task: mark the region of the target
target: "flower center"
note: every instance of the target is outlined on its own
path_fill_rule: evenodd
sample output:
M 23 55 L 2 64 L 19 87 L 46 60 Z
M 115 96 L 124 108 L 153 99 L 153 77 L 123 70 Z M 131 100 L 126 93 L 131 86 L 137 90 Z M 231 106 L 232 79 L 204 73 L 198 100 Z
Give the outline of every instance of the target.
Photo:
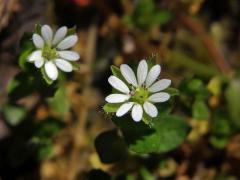
M 42 56 L 45 58 L 43 59 L 50 60 L 58 58 L 58 54 L 55 48 L 51 48 L 51 46 L 47 45 L 45 45 L 42 51 Z
M 148 98 L 149 94 L 149 93 L 145 88 L 141 87 L 140 87 L 136 89 L 131 98 L 132 101 L 140 104 L 144 104 L 144 102 L 146 102 Z

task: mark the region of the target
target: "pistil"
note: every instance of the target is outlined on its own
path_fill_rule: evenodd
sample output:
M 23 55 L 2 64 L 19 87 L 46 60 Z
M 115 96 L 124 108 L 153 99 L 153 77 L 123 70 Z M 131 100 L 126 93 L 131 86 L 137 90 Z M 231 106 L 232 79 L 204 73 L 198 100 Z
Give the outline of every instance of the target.
M 45 45 L 42 51 L 42 55 L 46 60 L 50 60 L 55 59 L 58 57 L 58 54 L 55 48 L 51 48 L 49 45 Z
M 144 104 L 145 101 L 146 103 L 147 98 L 148 100 L 149 92 L 144 88 L 140 87 L 136 89 L 131 98 L 132 101 L 140 104 Z

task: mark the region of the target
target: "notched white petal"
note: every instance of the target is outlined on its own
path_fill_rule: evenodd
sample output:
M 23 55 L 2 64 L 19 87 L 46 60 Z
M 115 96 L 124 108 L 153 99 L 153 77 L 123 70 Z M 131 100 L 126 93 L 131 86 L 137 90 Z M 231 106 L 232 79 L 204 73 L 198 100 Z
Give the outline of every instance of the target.
M 152 85 L 153 82 L 156 81 L 156 80 L 158 77 L 160 73 L 161 69 L 160 65 L 156 65 L 152 67 L 149 72 L 147 76 L 146 83 L 146 87 L 150 87 L 148 86 Z
M 144 110 L 149 116 L 154 118 L 155 117 L 157 116 L 158 112 L 157 108 L 156 107 L 156 106 L 149 102 L 145 102 L 143 106 Z
M 74 51 L 58 51 L 58 55 L 62 58 L 70 61 L 77 61 L 80 57 L 78 53 Z
M 61 50 L 65 50 L 70 48 L 74 46 L 76 43 L 78 39 L 77 35 L 72 35 L 68 36 L 61 41 L 57 46 L 57 48 Z
M 137 73 L 138 83 L 140 87 L 144 82 L 146 79 L 148 71 L 148 66 L 146 60 L 141 60 L 138 66 L 137 71 Z
M 56 66 L 53 62 L 49 61 L 45 63 L 44 68 L 45 71 L 48 77 L 52 80 L 56 80 L 58 76 L 58 71 Z
M 136 88 L 137 84 L 137 81 L 135 75 L 133 71 L 128 65 L 124 64 L 123 63 L 120 67 L 120 69 L 121 73 L 128 83 L 134 85 Z
M 134 103 L 132 102 L 129 102 L 122 104 L 117 111 L 116 114 L 117 117 L 120 117 L 126 114 L 132 107 Z
M 35 60 L 34 63 L 35 67 L 40 68 L 43 66 L 44 62 L 44 60 L 42 59 L 37 59 L 39 60 Z
M 55 59 L 54 61 L 57 67 L 61 70 L 65 72 L 70 72 L 74 69 L 73 68 L 72 64 L 65 60 L 61 59 Z
M 109 103 L 119 103 L 124 102 L 130 98 L 130 96 L 122 94 L 111 94 L 104 99 Z
M 37 50 L 33 52 L 32 52 L 28 58 L 28 61 L 31 62 L 36 61 L 34 60 L 39 60 L 43 59 L 42 55 L 42 51 L 41 50 Z
M 121 80 L 118 78 L 114 76 L 110 76 L 108 79 L 108 81 L 112 87 L 121 92 L 128 94 L 130 91 L 126 84 Z
M 171 80 L 169 79 L 163 79 L 161 80 L 160 80 L 155 83 L 151 86 L 150 86 L 148 90 L 151 92 L 158 92 L 165 89 L 170 86 L 171 82 Z
M 44 46 L 44 41 L 42 37 L 38 34 L 33 34 L 32 39 L 34 44 L 36 48 L 42 49 Z
M 49 25 L 46 25 L 42 26 L 41 30 L 41 34 L 43 38 L 47 44 L 51 45 L 52 40 L 53 36 L 53 32 L 50 26 Z
M 141 105 L 137 104 L 135 104 L 132 109 L 132 113 L 131 113 L 133 120 L 137 122 L 141 121 L 143 114 L 143 110 Z
M 52 44 L 55 45 L 61 41 L 62 40 L 63 40 L 67 33 L 67 28 L 68 27 L 64 26 L 60 28 L 56 31 L 56 32 L 53 39 Z
M 164 92 L 159 92 L 161 93 L 157 93 L 152 95 L 147 99 L 151 102 L 158 103 L 159 102 L 163 102 L 167 101 L 170 97 L 170 95 L 169 94 Z

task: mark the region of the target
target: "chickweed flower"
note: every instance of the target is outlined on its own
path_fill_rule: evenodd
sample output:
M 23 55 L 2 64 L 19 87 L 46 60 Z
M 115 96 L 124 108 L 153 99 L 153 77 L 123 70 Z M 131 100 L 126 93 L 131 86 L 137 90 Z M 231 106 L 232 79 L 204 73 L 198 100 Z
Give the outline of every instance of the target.
M 123 80 L 113 75 L 109 77 L 108 81 L 113 88 L 118 91 L 117 93 L 111 94 L 104 99 L 109 103 L 120 103 L 120 106 L 116 112 L 116 116 L 120 117 L 124 115 L 131 110 L 131 115 L 134 121 L 138 122 L 142 120 L 145 114 L 153 118 L 158 115 L 158 108 L 153 104 L 167 101 L 170 97 L 169 93 L 163 92 L 159 92 L 170 86 L 172 80 L 166 79 L 157 80 L 159 75 L 160 75 L 161 69 L 160 65 L 155 65 L 149 70 L 146 60 L 142 60 L 139 64 L 137 70 L 137 78 L 134 73 L 134 72 L 128 65 L 124 64 L 121 65 L 120 68 L 121 75 L 123 76 Z
M 76 44 L 78 38 L 76 34 L 71 35 L 67 35 L 68 31 L 67 27 L 64 26 L 60 28 L 54 34 L 52 29 L 47 25 L 43 25 L 39 34 L 38 33 L 34 33 L 32 37 L 33 42 L 36 48 L 36 50 L 28 57 L 28 61 L 34 63 L 34 64 L 37 68 L 41 68 L 44 67 L 44 70 L 49 79 L 53 80 L 53 81 L 57 79 L 58 75 L 58 69 L 65 72 L 70 72 L 74 69 L 73 68 L 72 62 L 77 61 L 80 57 L 78 53 L 73 51 L 67 50 L 72 47 Z

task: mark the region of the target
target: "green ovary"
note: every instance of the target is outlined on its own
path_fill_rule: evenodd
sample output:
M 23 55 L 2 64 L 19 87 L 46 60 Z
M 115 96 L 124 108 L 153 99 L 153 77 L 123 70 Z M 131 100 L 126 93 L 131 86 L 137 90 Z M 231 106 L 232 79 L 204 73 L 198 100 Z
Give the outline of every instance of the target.
M 145 89 L 141 87 L 142 88 L 137 88 L 134 93 L 132 97 L 131 96 L 131 101 L 134 102 L 141 104 L 145 104 L 143 103 L 146 102 L 148 98 L 149 94 L 149 92 Z
M 55 48 L 51 48 L 50 46 L 46 45 L 45 45 L 42 51 L 42 56 L 45 58 L 43 59 L 50 60 L 58 58 L 58 56 L 57 52 Z

